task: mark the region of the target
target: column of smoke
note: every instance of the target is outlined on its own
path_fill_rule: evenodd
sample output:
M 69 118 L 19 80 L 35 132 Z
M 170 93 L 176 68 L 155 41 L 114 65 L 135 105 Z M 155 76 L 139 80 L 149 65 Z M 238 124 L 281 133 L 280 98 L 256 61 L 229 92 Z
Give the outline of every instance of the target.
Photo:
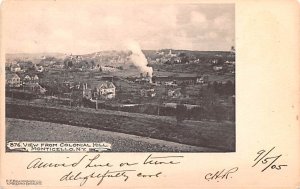
M 148 66 L 147 67 L 148 63 L 147 60 L 140 47 L 138 43 L 133 41 L 132 41 L 128 43 L 127 42 L 127 46 L 128 50 L 130 50 L 132 54 L 131 53 L 130 58 L 133 64 L 145 75 L 148 73 L 151 78 L 153 73 L 153 68 Z

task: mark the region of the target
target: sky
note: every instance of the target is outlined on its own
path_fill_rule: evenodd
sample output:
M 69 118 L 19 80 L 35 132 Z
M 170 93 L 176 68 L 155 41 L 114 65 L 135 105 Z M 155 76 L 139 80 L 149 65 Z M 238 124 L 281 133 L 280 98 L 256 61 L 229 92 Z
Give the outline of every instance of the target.
M 54 52 L 80 54 L 90 53 L 105 50 L 125 50 L 127 41 L 134 41 L 138 43 L 142 49 L 157 50 L 165 48 L 210 51 L 228 51 L 234 45 L 235 39 L 235 15 L 234 4 L 198 4 L 136 3 L 109 3 L 90 1 L 79 1 L 36 1 L 32 3 L 10 1 L 6 1 L 4 8 L 2 20 L 5 52 L 10 53 L 33 53 Z

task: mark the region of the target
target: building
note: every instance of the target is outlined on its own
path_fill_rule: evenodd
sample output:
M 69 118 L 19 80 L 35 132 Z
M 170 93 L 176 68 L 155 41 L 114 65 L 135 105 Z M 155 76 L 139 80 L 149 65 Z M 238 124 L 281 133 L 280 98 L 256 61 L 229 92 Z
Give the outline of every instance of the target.
M 160 84 L 165 84 L 166 82 L 170 82 L 168 83 L 172 82 L 173 84 L 174 78 L 175 77 L 169 76 L 153 76 L 152 81 L 153 79 L 153 82 Z
M 83 97 L 89 99 L 111 99 L 115 97 L 116 93 L 116 89 L 115 85 L 111 82 L 105 81 L 97 81 L 97 83 L 91 83 L 89 88 L 87 84 L 83 85 Z
M 182 96 L 181 90 L 182 89 L 178 88 L 173 90 L 171 89 L 169 89 L 168 92 L 168 96 L 174 98 L 178 98 Z
M 209 77 L 208 75 L 204 75 L 199 78 L 197 78 L 196 83 L 205 84 L 203 83 L 208 83 Z
M 140 90 L 142 98 L 143 97 L 155 97 L 156 95 L 156 93 L 154 89 L 152 88 L 150 89 L 142 89 Z
M 40 65 L 41 66 L 36 66 L 35 68 L 37 72 L 41 72 L 40 73 L 44 71 L 44 67 Z
M 40 85 L 41 84 L 35 83 L 29 83 L 25 85 L 24 86 L 24 90 L 32 92 L 38 94 L 45 94 L 47 90 Z
M 213 70 L 215 71 L 219 71 L 223 69 L 223 67 L 221 66 L 213 66 Z
M 39 78 L 38 75 L 34 74 L 22 74 L 20 75 L 22 83 L 24 84 L 33 83 L 37 83 L 39 82 Z
M 170 49 L 168 54 L 165 56 L 170 57 L 176 57 L 177 55 L 178 54 L 173 54 L 171 49 Z
M 180 85 L 181 84 L 195 84 L 197 79 L 197 77 L 195 76 L 177 76 L 179 77 L 175 77 L 176 84 Z
M 175 83 L 173 82 L 175 81 L 166 81 L 165 84 L 165 86 L 170 86 L 175 87 L 179 86 Z
M 21 85 L 21 80 L 19 76 L 17 74 L 13 73 L 10 73 L 6 74 L 6 85 L 10 87 L 20 87 Z
M 214 65 L 218 64 L 219 60 L 218 62 L 218 59 L 214 59 L 210 62 Z
M 21 70 L 21 68 L 19 64 L 13 64 L 13 66 L 12 64 L 10 68 L 11 72 L 20 72 Z
M 100 66 L 99 70 L 105 72 L 113 72 L 117 71 L 117 68 L 116 68 L 112 66 Z
M 228 64 L 235 65 L 235 61 L 228 61 L 228 60 L 223 63 Z
M 135 82 L 138 83 L 143 83 L 141 84 L 146 83 L 152 83 L 152 78 L 148 72 L 147 72 L 145 76 L 144 77 L 143 73 L 141 73 L 139 78 L 135 79 Z
M 29 75 L 25 75 L 23 79 L 22 77 L 23 82 L 30 82 L 31 81 L 31 77 Z

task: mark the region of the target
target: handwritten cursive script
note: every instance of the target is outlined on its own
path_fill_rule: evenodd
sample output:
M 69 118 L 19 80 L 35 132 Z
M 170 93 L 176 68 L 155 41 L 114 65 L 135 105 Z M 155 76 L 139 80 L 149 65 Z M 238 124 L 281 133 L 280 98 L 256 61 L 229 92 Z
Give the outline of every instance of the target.
M 181 159 L 185 156 L 155 156 L 151 154 L 147 156 L 141 161 L 124 161 L 120 160 L 120 162 L 114 163 L 106 161 L 100 154 L 97 154 L 92 156 L 88 155 L 84 155 L 76 160 L 71 160 L 71 158 L 67 157 L 63 160 L 56 162 L 51 162 L 47 161 L 40 157 L 36 158 L 27 164 L 27 169 L 32 170 L 39 169 L 68 168 L 68 172 L 64 173 L 60 176 L 59 181 L 64 182 L 72 182 L 77 181 L 81 186 L 85 185 L 91 178 L 97 182 L 97 186 L 101 184 L 104 180 L 109 179 L 120 179 L 126 182 L 130 177 L 134 177 L 142 179 L 153 179 L 161 177 L 164 173 L 158 168 L 161 166 L 175 166 L 181 163 Z M 145 173 L 141 168 L 150 166 L 153 167 L 150 172 Z
M 267 152 L 265 151 L 267 150 L 261 150 L 257 152 L 258 156 L 254 159 L 255 162 L 252 167 L 254 167 L 258 165 L 260 163 L 262 165 L 267 165 L 260 171 L 263 172 L 269 168 L 277 170 L 281 170 L 283 166 L 284 167 L 288 165 L 284 164 L 279 164 L 278 161 L 282 154 L 273 156 L 269 155 L 271 154 L 271 152 L 276 148 L 274 147 Z
M 80 186 L 82 186 L 86 183 L 89 178 L 96 178 L 100 179 L 97 184 L 97 186 L 101 184 L 103 182 L 104 178 L 118 178 L 120 177 L 124 179 L 124 181 L 127 181 L 129 177 L 126 172 L 135 171 L 137 170 L 124 170 L 112 171 L 108 170 L 104 173 L 99 173 L 93 172 L 90 174 L 84 175 L 84 173 L 82 172 L 76 173 L 74 175 L 73 171 L 72 171 L 65 175 L 61 177 L 60 181 L 72 181 L 81 180 Z

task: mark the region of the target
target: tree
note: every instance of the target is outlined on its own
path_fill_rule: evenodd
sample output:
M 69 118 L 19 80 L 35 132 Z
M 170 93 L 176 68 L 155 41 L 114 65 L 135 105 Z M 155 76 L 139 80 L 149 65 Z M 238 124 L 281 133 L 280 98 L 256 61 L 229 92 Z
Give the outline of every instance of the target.
M 181 86 L 180 93 L 184 96 L 186 96 L 187 92 L 187 84 L 186 83 L 182 83 Z
M 176 115 L 177 125 L 178 125 L 183 122 L 186 118 L 187 108 L 185 105 L 181 104 L 177 104 L 176 107 Z
M 95 61 L 93 60 L 91 60 L 91 62 L 92 70 L 95 66 Z
M 218 122 L 220 122 L 224 120 L 225 120 L 226 112 L 226 111 L 223 106 L 213 106 L 213 115 L 214 119 Z
M 235 94 L 235 87 L 232 81 L 228 80 L 225 84 L 224 89 L 224 93 L 227 95 L 231 95 Z
M 74 65 L 73 64 L 72 60 L 68 59 L 65 59 L 64 61 L 64 65 L 66 68 L 70 68 Z

